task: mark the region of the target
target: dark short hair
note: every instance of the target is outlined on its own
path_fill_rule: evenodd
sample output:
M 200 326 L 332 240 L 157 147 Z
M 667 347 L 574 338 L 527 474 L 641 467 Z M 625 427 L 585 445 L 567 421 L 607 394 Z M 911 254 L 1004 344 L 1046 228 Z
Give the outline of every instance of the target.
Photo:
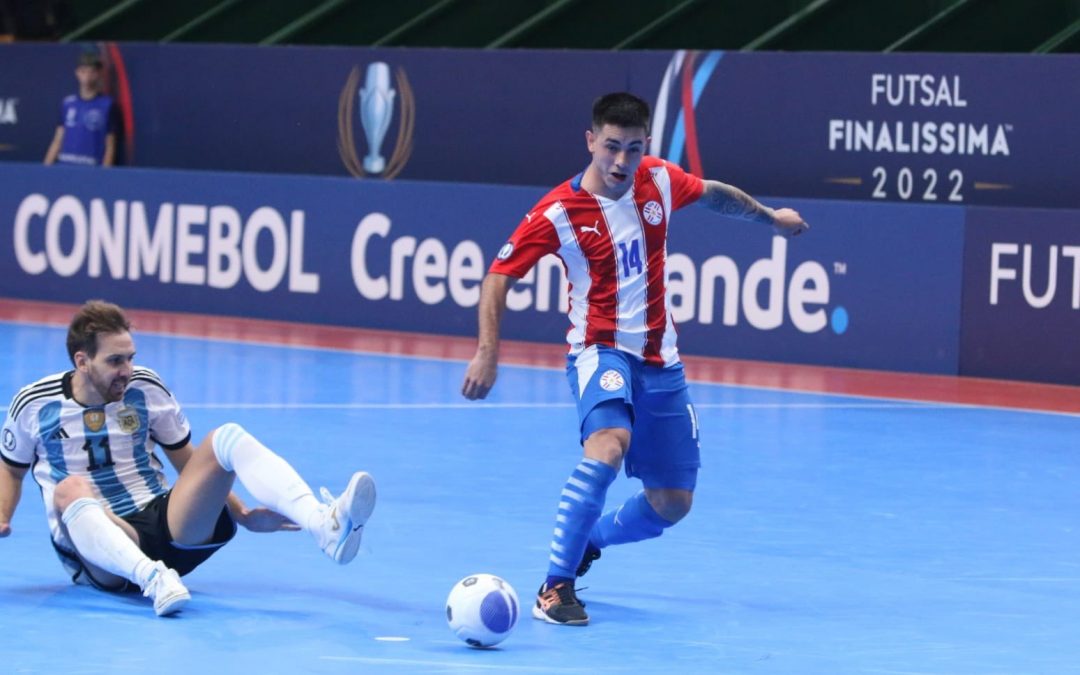
M 95 49 L 89 49 L 89 48 L 82 51 L 79 55 L 77 62 L 77 66 L 90 66 L 100 68 L 103 66 L 103 62 L 99 52 Z
M 67 336 L 67 349 L 73 364 L 75 353 L 82 351 L 92 358 L 96 355 L 98 344 L 98 336 L 102 334 L 117 334 L 123 332 L 130 332 L 130 323 L 120 306 L 100 300 L 91 300 L 83 304 L 70 323 Z
M 598 129 L 607 124 L 624 128 L 643 128 L 648 134 L 650 122 L 650 108 L 644 100 L 632 94 L 625 92 L 616 92 L 603 95 L 595 100 L 592 110 L 592 120 L 594 128 Z

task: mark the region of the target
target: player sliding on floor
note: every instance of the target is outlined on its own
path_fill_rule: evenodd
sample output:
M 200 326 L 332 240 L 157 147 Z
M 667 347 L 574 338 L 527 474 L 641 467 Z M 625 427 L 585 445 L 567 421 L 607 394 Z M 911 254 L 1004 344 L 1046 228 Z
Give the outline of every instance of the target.
M 116 592 L 141 588 L 159 616 L 176 613 L 191 597 L 180 580 L 235 536 L 237 523 L 254 532 L 306 529 L 329 557 L 342 565 L 355 558 L 366 523 L 375 505 L 375 484 L 368 473 L 356 472 L 336 500 L 323 488 L 321 503 L 291 466 L 238 425 L 230 422 L 214 430 L 195 448 L 191 443 L 191 428 L 178 403 L 153 370 L 133 366 L 135 347 L 127 318 L 117 305 L 91 300 L 76 313 L 68 329 L 67 346 L 74 369 L 47 377 L 21 389 L 10 404 L 0 443 L 0 539 L 11 534 L 10 522 L 20 498 L 23 478 L 31 467 L 44 499 L 53 545 L 73 581 Z M 236 477 L 255 498 L 271 508 L 248 508 L 230 491 Z M 180 476 L 169 489 L 154 444 L 160 445 Z
M 657 537 L 689 512 L 700 461 L 697 418 L 691 404 L 676 345 L 676 332 L 667 303 L 665 268 L 668 221 L 673 211 L 695 201 L 721 214 L 769 225 L 782 237 L 799 235 L 809 227 L 795 210 L 767 208 L 734 186 L 689 175 L 674 164 L 643 154 L 649 143 L 650 112 L 645 101 L 625 92 L 601 96 L 593 106 L 592 127 L 584 133 L 592 160 L 584 172 L 554 189 L 529 211 L 491 266 L 480 293 L 478 349 L 466 372 L 462 392 L 469 399 L 485 398 L 496 380 L 500 323 L 510 286 L 547 254 L 559 255 L 566 267 L 570 289 L 568 380 L 577 402 L 584 456 L 561 491 L 547 573 L 533 609 L 534 617 L 554 624 L 585 625 L 589 619 L 574 590 L 575 578 L 585 573 L 604 547 Z M 641 479 L 645 488 L 623 505 L 600 516 L 607 491 L 625 460 L 627 474 Z

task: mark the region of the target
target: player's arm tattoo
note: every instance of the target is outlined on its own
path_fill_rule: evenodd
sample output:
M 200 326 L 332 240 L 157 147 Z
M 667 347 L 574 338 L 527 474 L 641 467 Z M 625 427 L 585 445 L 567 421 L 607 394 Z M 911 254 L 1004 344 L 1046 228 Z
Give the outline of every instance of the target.
M 772 210 L 765 206 L 737 187 L 713 180 L 707 180 L 703 182 L 705 186 L 700 202 L 708 208 L 721 214 L 771 225 L 775 223 Z

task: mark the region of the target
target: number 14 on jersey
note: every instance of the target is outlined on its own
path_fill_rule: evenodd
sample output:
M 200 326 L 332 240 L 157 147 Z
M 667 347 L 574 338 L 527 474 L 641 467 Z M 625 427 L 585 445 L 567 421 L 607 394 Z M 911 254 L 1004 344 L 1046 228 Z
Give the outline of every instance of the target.
M 639 239 L 634 239 L 629 245 L 623 241 L 618 243 L 621 254 L 623 278 L 630 277 L 634 268 L 633 274 L 641 274 L 643 270 L 643 265 L 641 257 L 641 248 Z

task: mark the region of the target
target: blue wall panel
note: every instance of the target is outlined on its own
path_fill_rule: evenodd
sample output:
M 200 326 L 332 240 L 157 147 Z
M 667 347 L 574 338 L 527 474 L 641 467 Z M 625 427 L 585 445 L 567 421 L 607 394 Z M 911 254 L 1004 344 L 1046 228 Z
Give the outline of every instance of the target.
M 1075 157 L 1080 156 L 1080 135 L 1073 132 L 1080 88 L 1061 84 L 1078 81 L 1079 55 L 727 53 L 721 52 L 587 52 L 123 44 L 104 51 L 126 77 L 134 164 L 149 167 L 362 176 L 546 186 L 567 179 L 588 162 L 583 136 L 593 97 L 611 90 L 631 90 L 654 106 L 652 153 L 759 194 L 946 204 L 1080 208 Z M 0 159 L 40 162 L 55 128 L 60 97 L 74 90 L 75 45 L 0 45 Z M 373 151 L 362 118 L 366 94 L 376 88 L 387 95 L 386 132 L 375 146 L 388 161 L 398 156 L 395 170 L 364 170 L 359 160 Z M 377 64 L 385 64 L 385 87 L 375 88 L 367 72 Z
M 13 164 L 0 165 L 0 237 L 12 244 L 0 249 L 0 295 L 75 302 L 98 296 L 136 307 L 463 335 L 475 334 L 478 285 L 492 258 L 542 191 L 532 188 L 444 183 L 352 181 L 347 179 L 124 169 L 96 170 Z M 814 226 L 808 235 L 786 242 L 761 225 L 724 218 L 700 207 L 690 206 L 674 216 L 669 253 L 672 301 L 684 351 L 719 356 L 942 373 L 957 373 L 963 218 L 962 208 L 820 201 L 769 200 L 796 206 Z M 561 342 L 568 324 L 560 308 L 561 266 L 553 259 L 513 289 L 504 324 L 506 338 Z
M 971 208 L 967 217 L 961 372 L 970 375 L 1037 380 L 1067 384 L 1080 384 L 1080 211 Z

